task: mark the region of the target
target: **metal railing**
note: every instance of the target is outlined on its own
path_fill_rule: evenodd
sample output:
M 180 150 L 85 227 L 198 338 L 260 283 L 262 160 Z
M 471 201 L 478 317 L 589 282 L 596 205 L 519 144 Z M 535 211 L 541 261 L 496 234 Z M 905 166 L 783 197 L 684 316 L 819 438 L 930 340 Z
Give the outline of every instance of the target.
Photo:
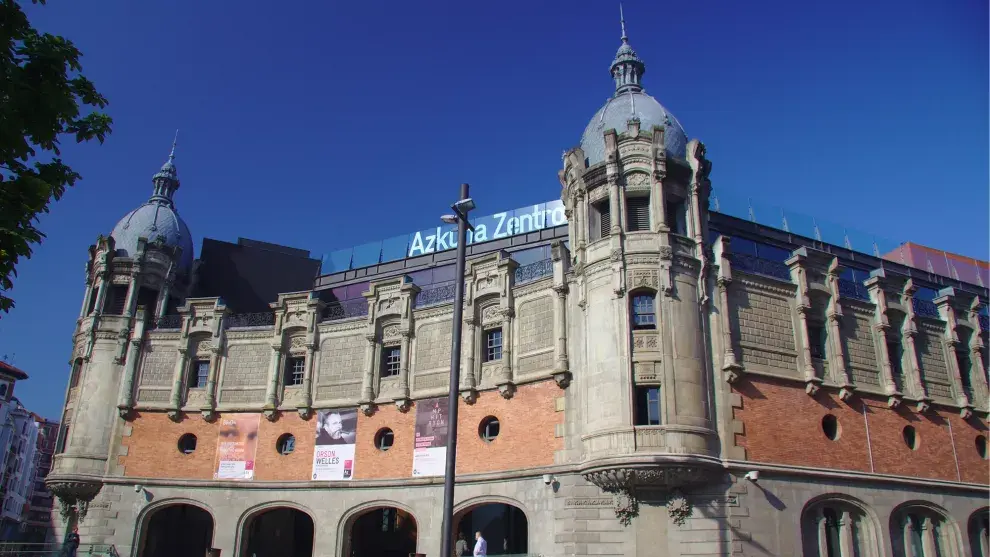
M 552 259 L 546 259 L 518 267 L 515 271 L 515 284 L 522 284 L 540 279 L 553 273 L 553 263 Z
M 151 329 L 161 330 L 176 329 L 181 329 L 183 316 L 176 314 L 174 315 L 166 315 L 151 322 Z
M 0 557 L 62 557 L 67 555 L 66 549 L 62 544 L 50 543 L 34 543 L 0 542 Z M 100 544 L 80 544 L 76 551 L 76 557 L 120 557 L 114 545 Z
M 224 322 L 225 328 L 268 327 L 275 325 L 275 316 L 273 312 L 263 312 L 259 313 L 233 314 L 227 317 Z
M 341 302 L 340 301 L 328 303 L 324 309 L 321 322 L 341 320 L 350 318 L 367 316 L 368 312 L 368 302 L 363 299 L 355 299 Z

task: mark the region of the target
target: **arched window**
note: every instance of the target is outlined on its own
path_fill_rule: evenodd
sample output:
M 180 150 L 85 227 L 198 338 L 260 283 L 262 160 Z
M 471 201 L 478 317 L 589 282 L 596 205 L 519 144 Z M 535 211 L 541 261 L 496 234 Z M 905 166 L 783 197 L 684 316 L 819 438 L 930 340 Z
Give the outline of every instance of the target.
M 954 531 L 941 512 L 929 507 L 920 505 L 909 505 L 894 512 L 891 516 L 891 540 L 894 554 L 909 557 L 951 557 L 956 555 L 955 549 L 958 545 Z
M 973 514 L 969 520 L 970 542 L 973 557 L 990 557 L 990 510 L 984 509 Z
M 802 537 L 805 557 L 880 557 L 875 529 L 872 521 L 863 508 L 849 501 L 841 499 L 828 499 L 807 507 L 802 516 Z
M 640 293 L 633 296 L 631 301 L 632 319 L 632 327 L 634 330 L 655 329 L 656 325 L 655 299 L 653 293 Z

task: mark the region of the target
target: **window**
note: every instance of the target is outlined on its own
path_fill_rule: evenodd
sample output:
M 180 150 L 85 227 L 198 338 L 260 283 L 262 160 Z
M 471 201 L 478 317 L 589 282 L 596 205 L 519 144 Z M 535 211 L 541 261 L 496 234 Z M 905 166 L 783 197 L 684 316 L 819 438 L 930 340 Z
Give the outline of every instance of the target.
M 959 369 L 962 390 L 967 394 L 971 394 L 972 390 L 971 379 L 971 361 L 967 350 L 956 350 L 956 357 Z
M 635 425 L 645 426 L 656 425 L 660 425 L 661 421 L 660 416 L 660 387 L 636 387 L 635 412 Z
M 633 329 L 639 330 L 642 329 L 656 329 L 655 302 L 655 297 L 651 294 L 637 294 L 632 299 L 633 323 Z
M 626 197 L 627 219 L 627 231 L 650 231 L 650 198 L 647 196 L 639 196 L 635 197 Z
M 825 349 L 826 341 L 826 335 L 825 328 L 821 323 L 815 322 L 809 322 L 808 326 L 809 346 L 812 358 L 820 359 L 824 359 L 826 355 Z
M 178 441 L 177 447 L 180 452 L 184 454 L 190 454 L 196 450 L 197 442 L 197 437 L 193 434 L 188 433 L 181 436 Z
M 495 361 L 502 359 L 502 329 L 498 328 L 484 331 L 483 338 L 484 358 L 484 362 Z
M 6 397 L 6 396 L 8 392 L 9 385 L 6 383 L 0 383 L 0 397 Z
M 889 358 L 890 358 L 891 372 L 894 377 L 898 377 L 902 375 L 902 352 L 901 345 L 896 339 L 887 339 L 887 346 Z
M 686 216 L 686 207 L 685 203 L 682 199 L 674 197 L 668 197 L 666 204 L 665 219 L 667 225 L 671 232 L 681 235 L 687 235 Z
M 382 428 L 376 433 L 374 441 L 377 449 L 381 451 L 388 451 L 393 446 L 394 440 L 394 434 L 392 430 L 388 428 Z
M 103 313 L 110 315 L 121 315 L 124 313 L 128 288 L 126 285 L 114 285 L 109 287 L 105 300 Z
M 987 460 L 988 458 L 988 440 L 986 436 L 982 435 L 978 435 L 975 440 L 976 449 L 978 454 L 982 459 Z
M 880 553 L 875 542 L 876 538 L 873 532 L 873 524 L 859 506 L 846 501 L 828 500 L 812 506 L 803 513 L 801 524 L 801 534 L 804 541 L 805 557 L 879 557 Z
M 381 364 L 381 377 L 391 377 L 398 376 L 400 372 L 401 355 L 401 351 L 400 347 L 396 346 L 394 347 L 385 347 L 382 349 Z
M 190 388 L 202 388 L 206 386 L 208 381 L 210 365 L 209 360 L 193 360 L 190 376 L 189 383 Z
M 823 518 L 825 525 L 825 531 L 826 553 L 828 557 L 840 557 L 839 528 L 839 517 L 837 512 L 831 508 L 826 508 L 823 512 Z
M 63 453 L 67 445 L 69 430 L 69 425 L 65 423 L 60 430 L 59 435 L 57 439 L 55 453 L 59 454 Z
M 285 384 L 288 386 L 295 386 L 302 385 L 305 372 L 305 357 L 289 357 L 286 362 L 285 377 Z
M 592 241 L 610 236 L 611 226 L 611 221 L 609 200 L 605 199 L 596 203 L 592 204 L 592 218 L 590 224 L 590 233 Z
M 917 557 L 924 557 L 925 555 L 922 530 L 923 524 L 920 518 L 914 514 L 909 514 L 907 518 L 905 526 L 907 530 L 906 536 L 908 545 L 912 548 L 912 553 Z
M 828 414 L 822 418 L 822 428 L 823 432 L 828 439 L 835 441 L 841 436 L 841 432 L 837 418 L 834 415 Z
M 295 438 L 292 434 L 284 433 L 276 440 L 276 449 L 279 454 L 283 456 L 287 456 L 293 452 L 295 448 Z
M 93 287 L 90 293 L 90 297 L 89 304 L 86 315 L 91 315 L 95 311 L 98 295 L 98 287 Z
M 486 442 L 492 442 L 497 438 L 500 432 L 500 426 L 499 421 L 496 417 L 490 416 L 482 420 L 479 429 L 479 436 Z
M 916 450 L 918 445 L 918 439 L 916 431 L 913 426 L 908 425 L 903 428 L 902 433 L 903 439 L 906 445 L 912 450 Z

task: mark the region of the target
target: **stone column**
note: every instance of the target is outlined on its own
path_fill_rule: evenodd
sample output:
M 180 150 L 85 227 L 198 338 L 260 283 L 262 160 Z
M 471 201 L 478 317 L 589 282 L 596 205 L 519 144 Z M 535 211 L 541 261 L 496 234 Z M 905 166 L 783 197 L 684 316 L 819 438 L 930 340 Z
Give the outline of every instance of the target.
M 87 268 L 87 274 L 85 284 L 86 286 L 83 300 L 82 305 L 79 316 L 81 318 L 86 317 L 88 308 L 93 295 L 93 282 Z
M 459 388 L 462 392 L 462 396 L 466 392 L 469 397 L 476 387 L 475 358 L 475 354 L 477 346 L 477 329 L 478 321 L 474 313 L 475 311 L 473 307 L 465 311 L 463 317 L 462 344 L 461 357 L 462 363 Z
M 554 286 L 555 297 L 554 298 L 554 328 L 556 332 L 555 359 L 555 373 L 565 372 L 569 371 L 569 365 L 567 349 L 567 335 L 566 302 L 568 288 L 566 284 Z
M 812 309 L 810 301 L 807 296 L 808 288 L 806 273 L 804 267 L 805 255 L 796 254 L 785 261 L 791 273 L 792 279 L 798 286 L 797 291 L 796 308 L 798 320 L 798 334 L 802 344 L 802 354 L 804 362 L 804 378 L 806 385 L 806 393 L 812 396 L 817 393 L 822 382 L 821 378 L 817 377 L 817 373 L 812 363 L 807 313 Z
M 360 401 L 363 403 L 370 403 L 374 401 L 375 395 L 373 386 L 375 353 L 377 348 L 376 335 L 369 332 L 366 336 L 366 342 L 365 363 Z
M 576 222 L 574 226 L 576 226 L 576 249 L 578 252 L 578 259 L 582 262 L 584 262 L 590 223 L 588 210 L 589 211 L 586 194 L 582 191 L 577 194 L 576 203 Z
M 817 544 L 819 557 L 828 557 L 827 532 L 827 518 L 825 515 L 824 508 L 820 507 L 816 513 L 817 533 Z
M 853 533 L 853 518 L 848 510 L 843 510 L 839 520 L 839 532 L 840 556 L 855 556 L 854 547 L 855 543 Z
M 313 404 L 313 377 L 316 364 L 315 353 L 316 343 L 307 343 L 305 357 L 303 383 L 302 382 L 303 397 L 302 404 L 304 407 L 307 415 Z
M 106 295 L 107 284 L 107 280 L 109 276 L 109 272 L 105 270 L 100 273 L 100 274 L 97 280 L 97 299 L 94 308 L 94 313 L 98 315 L 102 313 Z
M 937 541 L 935 535 L 935 531 L 934 524 L 931 518 L 926 516 L 923 520 L 922 529 L 922 545 L 925 557 L 937 555 Z
M 978 532 L 980 548 L 981 548 L 981 556 L 990 556 L 990 532 L 984 530 L 979 532 Z
M 399 397 L 405 399 L 409 399 L 409 361 L 411 357 L 410 348 L 410 340 L 411 332 L 408 330 L 400 330 L 400 368 L 398 382 Z
M 831 348 L 828 352 L 829 362 L 829 368 L 840 387 L 839 396 L 841 400 L 849 400 L 853 393 L 853 383 L 850 372 L 846 365 L 846 358 L 842 340 L 841 322 L 843 315 L 840 300 L 839 281 L 840 267 L 837 259 L 833 259 L 829 266 L 826 276 L 827 283 L 830 293 L 827 315 L 827 323 L 828 329 L 827 340 Z
M 124 315 L 130 317 L 134 315 L 134 306 L 136 305 L 137 293 L 140 283 L 140 270 L 132 270 L 124 305 Z
M 170 406 L 176 412 L 182 408 L 183 386 L 183 377 L 187 362 L 188 346 L 184 345 L 177 348 L 178 356 L 173 376 L 173 384 L 170 399 Z M 188 342 L 186 339 L 182 342 Z
M 123 375 L 123 379 L 118 400 L 118 408 L 121 416 L 125 416 L 134 405 L 134 383 L 143 335 L 145 323 L 143 316 L 139 315 L 136 321 L 134 329 L 130 338 L 128 348 Z
M 280 368 L 282 343 L 278 341 L 273 341 L 270 346 L 272 350 L 269 367 L 269 372 L 267 388 L 265 398 L 265 407 L 269 410 L 274 410 L 278 406 L 277 393 L 277 388 L 279 381 L 279 372 Z
M 720 317 L 722 333 L 723 354 L 722 369 L 725 375 L 726 380 L 731 383 L 737 379 L 742 370 L 742 366 L 739 363 L 734 348 L 731 320 L 729 312 L 730 304 L 729 306 L 728 290 L 732 281 L 731 277 L 721 276 L 717 278 L 717 286 L 719 291 Z
M 206 388 L 206 404 L 207 408 L 204 412 L 204 416 L 208 419 L 212 419 L 212 415 L 217 405 L 217 386 L 222 360 L 223 346 L 219 343 L 210 347 L 210 357 L 209 370 Z
M 167 279 L 164 283 L 159 295 L 159 302 L 155 315 L 156 319 L 162 318 L 166 313 L 170 295 L 170 289 L 172 285 L 172 281 Z
M 908 367 L 906 375 L 911 383 L 912 395 L 920 401 L 916 409 L 923 413 L 929 406 L 929 398 L 924 384 L 921 377 L 921 368 L 917 351 L 915 339 L 917 332 L 917 328 L 912 300 L 913 294 L 916 289 L 909 279 L 902 292 L 901 302 L 906 311 L 902 332 L 903 344 L 903 350 L 908 356 Z
M 622 231 L 622 209 L 620 199 L 620 189 L 616 177 L 610 176 L 608 180 L 610 213 L 611 225 L 610 234 L 616 237 L 620 235 Z

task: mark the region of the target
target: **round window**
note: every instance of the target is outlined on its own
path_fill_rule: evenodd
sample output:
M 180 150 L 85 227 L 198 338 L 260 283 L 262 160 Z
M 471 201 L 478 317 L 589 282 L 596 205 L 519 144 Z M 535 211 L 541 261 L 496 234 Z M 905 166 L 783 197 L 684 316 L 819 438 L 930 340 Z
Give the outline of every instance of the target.
M 479 429 L 479 434 L 483 441 L 490 443 L 496 439 L 500 433 L 500 425 L 499 421 L 496 417 L 490 416 L 482 420 Z
M 197 444 L 197 438 L 194 434 L 188 433 L 181 436 L 178 441 L 178 450 L 184 454 L 190 454 L 196 450 Z
M 987 437 L 983 435 L 976 436 L 975 442 L 977 451 L 980 457 L 985 460 L 988 458 L 988 441 Z
M 291 454 L 295 448 L 295 438 L 292 434 L 284 433 L 276 440 L 276 449 L 278 453 L 284 456 Z
M 841 433 L 841 432 L 837 418 L 834 415 L 828 414 L 822 418 L 822 428 L 823 432 L 827 438 L 834 441 L 838 439 Z
M 394 434 L 392 430 L 388 428 L 381 428 L 376 434 L 374 439 L 376 448 L 381 451 L 388 451 L 393 446 L 394 440 Z
M 906 445 L 912 450 L 916 450 L 918 446 L 918 436 L 916 430 L 913 426 L 908 425 L 904 427 L 902 433 L 903 439 Z

